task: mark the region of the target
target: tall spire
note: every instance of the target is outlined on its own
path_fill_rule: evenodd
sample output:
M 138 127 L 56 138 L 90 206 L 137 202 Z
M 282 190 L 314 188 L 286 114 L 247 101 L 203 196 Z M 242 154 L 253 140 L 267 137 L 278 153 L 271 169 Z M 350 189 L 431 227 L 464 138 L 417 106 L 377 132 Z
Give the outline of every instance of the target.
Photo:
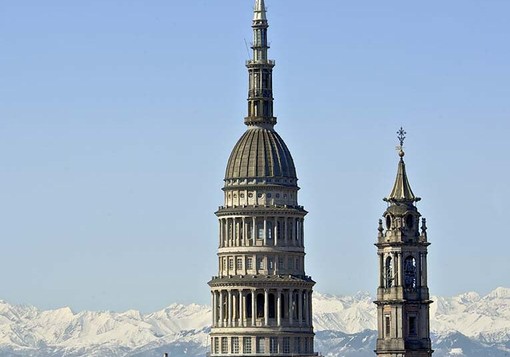
M 264 0 L 256 0 L 254 11 L 254 16 L 253 20 L 256 21 L 267 20 L 266 15 L 266 10 L 264 2 Z
M 410 186 L 406 172 L 404 159 L 405 153 L 403 149 L 403 144 L 405 140 L 405 135 L 407 134 L 402 127 L 397 133 L 400 144 L 397 148 L 399 152 L 400 160 L 398 166 L 397 174 L 395 182 L 392 190 L 389 196 L 384 200 L 390 202 L 408 202 L 410 203 L 420 201 L 420 198 L 415 196 Z
M 253 40 L 252 45 L 253 55 L 252 59 L 247 61 L 246 65 L 248 69 L 249 75 L 248 114 L 245 120 L 245 124 L 249 126 L 267 126 L 271 128 L 276 123 L 276 119 L 273 115 L 272 71 L 275 64 L 273 60 L 268 60 L 268 53 L 269 47 L 267 37 L 267 30 L 269 26 L 266 15 L 266 10 L 264 0 L 255 0 L 254 14 L 252 26 L 253 30 Z

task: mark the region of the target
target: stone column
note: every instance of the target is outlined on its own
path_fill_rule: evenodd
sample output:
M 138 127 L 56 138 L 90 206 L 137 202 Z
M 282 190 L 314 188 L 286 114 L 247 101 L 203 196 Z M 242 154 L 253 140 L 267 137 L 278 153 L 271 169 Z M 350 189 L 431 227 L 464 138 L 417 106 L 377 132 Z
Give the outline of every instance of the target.
M 396 269 L 397 273 L 397 285 L 401 287 L 403 286 L 403 272 L 402 252 L 401 254 L 400 252 L 395 254 L 394 263 L 395 267 L 393 268 Z
M 219 326 L 222 327 L 223 327 L 224 318 L 223 303 L 223 291 L 220 290 L 219 293 Z
M 252 217 L 252 226 L 253 224 L 252 231 L 252 242 L 255 242 L 257 237 L 256 236 L 256 217 Z
M 303 292 L 302 290 L 298 290 L 298 317 L 299 325 L 301 325 L 303 320 Z
M 233 310 L 232 315 L 233 321 L 232 325 L 237 327 L 238 325 L 239 327 L 238 318 L 239 320 L 238 311 L 238 301 L 239 303 L 238 295 L 238 291 L 232 293 L 232 304 Z
M 242 217 L 242 245 L 244 246 L 248 245 L 246 244 L 247 238 L 246 221 L 246 217 Z
M 296 242 L 298 246 L 301 246 L 301 223 L 299 218 L 297 218 L 296 221 Z
M 422 266 L 423 272 L 423 286 L 426 287 L 428 286 L 427 269 L 428 269 L 427 262 L 427 252 L 423 253 L 423 268 Z
M 308 295 L 308 326 L 310 326 L 312 325 L 313 317 L 313 311 L 312 296 L 313 292 L 309 290 Z
M 264 229 L 263 236 L 263 245 L 266 246 L 267 246 L 267 217 L 264 217 L 263 226 L 263 231 Z
M 238 247 L 241 246 L 242 234 L 243 225 L 242 223 L 242 219 L 241 217 L 237 217 L 236 219 L 237 231 L 237 245 Z
M 380 288 L 384 287 L 385 268 L 384 265 L 384 257 L 382 253 L 378 253 L 379 257 L 379 272 L 380 270 L 379 279 L 379 286 Z
M 246 326 L 246 295 L 244 290 L 241 290 L 240 293 L 240 310 L 241 326 L 244 327 Z
M 284 217 L 284 239 L 285 245 L 288 245 L 288 217 Z
M 226 239 L 226 245 L 224 246 L 230 247 L 231 236 L 230 235 L 229 218 L 227 218 L 225 219 Z
M 293 221 L 293 241 L 295 246 L 297 246 L 299 245 L 298 240 L 298 227 L 297 218 L 294 218 Z
M 290 237 L 289 237 L 291 241 L 291 245 L 295 246 L 295 219 L 296 218 L 292 217 L 290 219 Z
M 228 295 L 228 300 L 227 302 L 228 306 L 227 325 L 228 326 L 232 326 L 233 319 L 232 308 L 232 291 L 230 290 L 227 291 Z
M 256 290 L 254 289 L 253 288 L 251 292 L 252 296 L 252 326 L 255 326 L 256 320 Z
M 293 308 L 292 310 L 293 304 L 293 290 L 291 289 L 289 289 L 288 296 L 288 307 L 289 325 L 293 326 Z
M 211 291 L 212 309 L 212 322 L 214 328 L 216 324 L 216 304 L 215 291 Z
M 277 307 L 276 312 L 277 322 L 277 326 L 281 326 L 281 296 L 282 290 L 280 289 L 278 289 L 276 293 L 277 293 L 277 297 L 276 301 Z
M 300 247 L 304 247 L 305 245 L 305 239 L 304 234 L 305 236 L 305 230 L 304 228 L 305 224 L 305 220 L 301 218 L 299 220 L 299 241 Z
M 223 241 L 222 238 L 223 240 L 222 233 L 222 220 L 220 219 L 218 219 L 219 227 L 219 246 L 221 249 Z
M 309 308 L 308 299 L 309 301 L 308 291 L 304 290 L 303 299 L 303 308 L 304 320 L 307 327 L 309 324 Z
M 279 218 L 278 217 L 274 217 L 273 234 L 274 246 L 278 246 L 278 222 Z
M 417 270 L 416 274 L 417 274 L 416 278 L 416 282 L 417 288 L 421 287 L 422 285 L 422 255 L 420 252 L 418 255 L 418 258 L 416 262 L 416 270 Z
M 265 289 L 264 290 L 264 326 L 268 326 L 269 324 L 269 296 L 268 298 L 269 293 L 267 288 Z
M 222 219 L 219 219 L 220 227 L 220 247 L 224 247 L 225 245 L 225 235 L 224 230 L 225 232 L 224 225 L 224 219 L 220 218 Z

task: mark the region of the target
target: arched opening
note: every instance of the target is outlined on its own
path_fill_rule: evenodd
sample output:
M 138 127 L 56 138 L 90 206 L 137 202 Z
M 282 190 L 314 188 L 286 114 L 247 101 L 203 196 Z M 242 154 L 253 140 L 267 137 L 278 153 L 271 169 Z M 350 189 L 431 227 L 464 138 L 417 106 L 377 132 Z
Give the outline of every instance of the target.
M 246 298 L 245 314 L 247 318 L 252 318 L 252 308 L 253 300 L 252 295 L 251 293 L 247 295 Z
M 228 295 L 225 293 L 221 292 L 220 295 L 221 293 L 223 297 L 222 299 L 222 303 L 223 319 L 225 320 L 227 317 L 228 310 L 227 299 Z
M 256 307 L 257 305 L 257 310 L 256 314 L 257 318 L 263 318 L 264 316 L 264 295 L 262 294 L 258 294 L 257 296 Z
M 297 292 L 294 292 L 292 295 L 292 301 L 293 319 L 296 320 L 298 319 L 300 306 L 299 305 L 298 300 L 298 296 L 299 296 Z
M 385 217 L 386 223 L 386 228 L 389 229 L 391 228 L 392 220 L 390 215 L 389 214 Z
M 417 272 L 416 259 L 412 256 L 410 256 L 405 259 L 404 266 L 404 284 L 405 288 L 413 289 L 417 287 Z
M 269 301 L 268 302 L 268 317 L 271 318 L 275 318 L 276 316 L 276 312 L 275 295 L 271 293 L 268 296 Z
M 267 221 L 266 224 L 266 236 L 268 240 L 272 240 L 273 238 L 273 222 L 271 221 Z
M 385 288 L 389 288 L 393 287 L 394 281 L 393 262 L 392 258 L 389 255 L 386 259 L 385 266 Z
M 262 222 L 258 222 L 257 225 L 257 239 L 263 239 L 264 237 L 264 223 Z

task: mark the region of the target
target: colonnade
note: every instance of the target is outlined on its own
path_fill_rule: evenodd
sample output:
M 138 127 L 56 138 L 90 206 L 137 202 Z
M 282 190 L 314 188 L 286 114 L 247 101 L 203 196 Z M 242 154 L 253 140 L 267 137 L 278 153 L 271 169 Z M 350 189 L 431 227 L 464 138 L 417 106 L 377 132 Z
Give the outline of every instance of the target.
M 304 247 L 304 219 L 296 217 L 254 217 L 239 217 L 219 218 L 219 224 L 220 247 L 232 247 L 262 245 L 265 246 L 295 246 Z
M 271 289 L 267 288 L 263 289 L 232 289 L 212 290 L 213 322 L 213 327 L 239 327 L 262 326 L 311 326 L 312 320 L 312 291 L 305 289 Z

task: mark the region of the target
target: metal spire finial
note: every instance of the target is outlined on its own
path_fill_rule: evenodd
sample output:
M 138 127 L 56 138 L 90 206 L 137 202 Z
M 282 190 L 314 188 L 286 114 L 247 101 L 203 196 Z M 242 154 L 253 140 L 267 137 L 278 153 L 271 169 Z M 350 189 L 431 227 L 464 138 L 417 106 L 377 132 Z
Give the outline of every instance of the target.
M 257 0 L 255 1 L 254 16 L 254 21 L 263 21 L 267 20 L 266 15 L 266 9 L 265 5 L 264 0 Z
M 405 153 L 403 150 L 404 146 L 403 145 L 406 138 L 407 131 L 406 133 L 406 130 L 405 132 L 402 126 L 397 132 L 397 137 L 399 141 L 400 144 L 397 148 L 398 152 L 399 150 L 399 155 L 402 159 L 404 157 Z

